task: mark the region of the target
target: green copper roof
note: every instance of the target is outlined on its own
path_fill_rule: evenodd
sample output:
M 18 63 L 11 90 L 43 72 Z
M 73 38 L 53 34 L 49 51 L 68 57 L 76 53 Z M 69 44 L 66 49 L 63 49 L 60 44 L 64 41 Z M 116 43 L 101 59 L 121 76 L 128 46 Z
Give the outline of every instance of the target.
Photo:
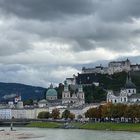
M 55 89 L 51 88 L 47 90 L 49 91 L 46 92 L 46 97 L 49 96 L 57 96 L 57 91 Z

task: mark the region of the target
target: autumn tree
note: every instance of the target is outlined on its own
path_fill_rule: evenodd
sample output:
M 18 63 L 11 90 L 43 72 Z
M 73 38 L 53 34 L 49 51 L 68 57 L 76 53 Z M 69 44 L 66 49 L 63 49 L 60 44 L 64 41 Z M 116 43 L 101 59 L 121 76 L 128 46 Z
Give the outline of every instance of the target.
M 56 108 L 52 110 L 52 114 L 51 115 L 53 119 L 58 119 L 60 117 L 60 113 L 59 109 Z
M 75 114 L 74 113 L 70 113 L 69 116 L 69 117 L 72 121 L 75 117 Z

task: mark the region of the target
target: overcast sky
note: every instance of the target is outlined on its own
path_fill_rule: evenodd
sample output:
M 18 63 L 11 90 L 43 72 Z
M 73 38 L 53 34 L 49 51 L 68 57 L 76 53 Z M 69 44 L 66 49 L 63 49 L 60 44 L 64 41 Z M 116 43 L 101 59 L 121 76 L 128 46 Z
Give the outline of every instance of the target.
M 76 66 L 92 63 L 103 60 L 108 60 L 117 59 L 123 57 L 135 57 L 140 55 L 140 0 L 0 0 L 0 81 L 7 82 L 15 82 L 46 87 L 51 83 L 55 83 L 63 82 L 66 77 L 70 77 L 80 71 Z

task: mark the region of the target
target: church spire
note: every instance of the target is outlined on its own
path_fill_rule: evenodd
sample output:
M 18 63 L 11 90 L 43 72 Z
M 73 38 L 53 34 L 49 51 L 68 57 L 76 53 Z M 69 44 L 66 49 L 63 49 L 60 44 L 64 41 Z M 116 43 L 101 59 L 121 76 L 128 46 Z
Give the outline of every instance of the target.
M 130 72 L 129 73 L 129 82 L 132 82 Z
M 130 74 L 130 71 L 127 76 L 125 87 L 127 89 L 131 89 L 136 88 L 136 85 L 132 82 Z
M 131 81 L 131 76 L 129 71 L 128 73 L 126 81 L 126 84 L 133 81 Z
M 50 87 L 50 89 L 53 89 L 53 84 L 51 82 Z
M 65 79 L 64 84 L 64 91 L 67 92 L 69 91 L 67 81 Z
M 81 80 L 79 84 L 79 89 L 78 90 L 79 92 L 83 92 L 83 87 L 81 83 Z

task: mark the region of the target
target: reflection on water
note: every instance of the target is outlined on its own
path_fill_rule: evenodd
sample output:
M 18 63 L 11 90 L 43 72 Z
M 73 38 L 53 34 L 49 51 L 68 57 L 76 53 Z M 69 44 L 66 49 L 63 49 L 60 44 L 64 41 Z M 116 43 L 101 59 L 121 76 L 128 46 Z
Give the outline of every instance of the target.
M 140 133 L 121 132 L 103 131 L 82 130 L 70 129 L 49 129 L 31 128 L 14 128 L 18 131 L 12 131 L 12 132 L 7 128 L 2 128 L 0 129 L 5 129 L 5 131 L 1 131 L 0 134 L 0 140 L 15 140 L 22 139 L 31 140 L 140 140 Z

